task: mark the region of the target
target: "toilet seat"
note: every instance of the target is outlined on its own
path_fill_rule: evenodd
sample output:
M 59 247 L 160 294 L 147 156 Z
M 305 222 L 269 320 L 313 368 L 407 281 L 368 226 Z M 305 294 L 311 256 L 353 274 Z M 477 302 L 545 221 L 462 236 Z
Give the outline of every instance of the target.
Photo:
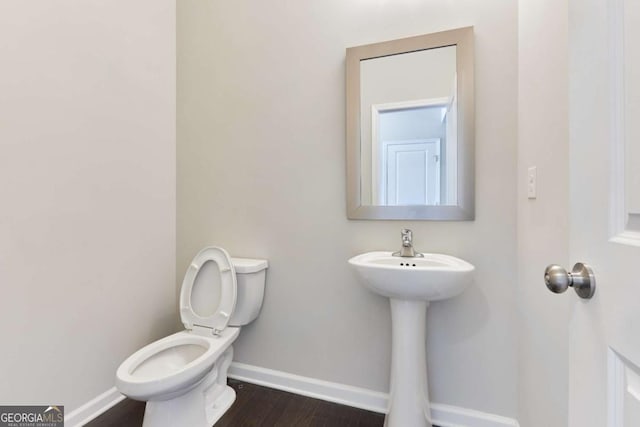
M 186 329 L 191 330 L 199 328 L 207 328 L 215 335 L 219 335 L 227 326 L 235 308 L 237 297 L 237 284 L 235 270 L 230 255 L 221 247 L 208 247 L 203 249 L 195 256 L 186 272 L 181 288 L 180 299 L 180 311 L 181 319 Z M 219 272 L 220 299 L 217 309 L 211 315 L 203 316 L 198 315 L 192 306 L 191 297 L 195 284 L 203 285 L 199 281 L 201 268 L 208 262 L 216 262 Z M 217 286 L 214 282 L 210 285 L 205 283 L 204 285 Z
M 131 398 L 144 401 L 152 400 L 160 396 L 169 397 L 173 394 L 183 394 L 188 390 L 185 385 L 195 385 L 209 372 L 214 363 L 239 335 L 239 328 L 229 327 L 217 337 L 207 337 L 196 335 L 187 331 L 182 331 L 166 337 L 145 346 L 126 359 L 119 367 L 116 374 L 116 385 L 118 390 Z M 177 364 L 175 353 L 183 351 L 187 347 L 197 347 L 197 352 L 189 357 L 180 357 Z M 159 365 L 151 372 L 142 372 L 142 368 L 151 362 Z M 161 359 L 172 359 L 166 363 Z

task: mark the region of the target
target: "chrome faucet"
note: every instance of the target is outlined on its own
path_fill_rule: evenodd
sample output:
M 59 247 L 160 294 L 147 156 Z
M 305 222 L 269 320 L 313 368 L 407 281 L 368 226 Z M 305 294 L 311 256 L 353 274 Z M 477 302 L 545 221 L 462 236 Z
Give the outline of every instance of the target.
M 402 246 L 401 250 L 396 252 L 392 253 L 392 256 L 407 257 L 423 257 L 424 255 L 415 251 L 413 247 L 412 240 L 412 231 L 409 229 L 401 229 Z

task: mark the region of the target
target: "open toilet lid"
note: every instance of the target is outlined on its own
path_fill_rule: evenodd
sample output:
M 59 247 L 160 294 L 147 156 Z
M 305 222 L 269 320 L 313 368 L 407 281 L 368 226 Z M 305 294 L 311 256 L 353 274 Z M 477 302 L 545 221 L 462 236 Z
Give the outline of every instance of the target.
M 235 308 L 237 296 L 237 287 L 235 270 L 228 253 L 223 248 L 215 247 L 208 247 L 203 249 L 195 256 L 187 270 L 182 284 L 180 296 L 180 308 L 181 320 L 187 329 L 192 329 L 196 326 L 211 328 L 213 333 L 217 333 L 225 329 Z M 192 303 L 192 296 L 196 287 L 219 287 L 219 302 L 218 307 L 199 314 Z M 202 275 L 203 268 L 209 261 L 217 264 L 217 269 L 209 270 L 206 275 Z M 209 302 L 210 301 L 198 301 L 198 307 Z M 207 291 L 211 291 L 215 294 L 218 289 L 204 289 Z M 214 274 L 219 277 L 210 277 Z M 215 300 L 210 302 L 215 305 Z

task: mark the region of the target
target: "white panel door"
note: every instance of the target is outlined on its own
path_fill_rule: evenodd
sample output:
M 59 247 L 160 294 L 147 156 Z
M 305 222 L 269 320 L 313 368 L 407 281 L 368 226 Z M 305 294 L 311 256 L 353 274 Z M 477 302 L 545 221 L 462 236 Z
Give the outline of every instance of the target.
M 571 213 L 570 250 L 572 261 L 590 264 L 596 274 L 597 290 L 592 300 L 576 300 L 570 325 L 569 362 L 569 426 L 574 427 L 640 427 L 640 283 L 640 230 L 638 217 L 640 154 L 640 36 L 640 2 L 636 0 L 570 0 L 569 22 L 570 58 L 570 167 Z
M 383 189 L 386 205 L 392 206 L 421 205 L 438 205 L 440 200 L 440 139 L 435 139 L 425 140 L 399 141 L 391 142 L 383 141 L 383 180 L 386 184 Z

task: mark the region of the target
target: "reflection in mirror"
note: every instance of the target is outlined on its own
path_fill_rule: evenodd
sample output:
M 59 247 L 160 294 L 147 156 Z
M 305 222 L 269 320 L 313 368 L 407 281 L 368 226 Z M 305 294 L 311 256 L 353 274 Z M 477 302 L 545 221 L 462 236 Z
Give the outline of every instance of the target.
M 394 206 L 409 205 L 456 205 L 456 179 L 457 159 L 456 134 L 456 46 L 440 48 L 362 60 L 360 66 L 361 179 L 362 203 L 368 205 Z
M 473 29 L 469 27 L 460 29 L 355 47 L 347 49 L 347 210 L 349 219 L 373 219 L 472 220 L 474 215 L 474 86 Z

